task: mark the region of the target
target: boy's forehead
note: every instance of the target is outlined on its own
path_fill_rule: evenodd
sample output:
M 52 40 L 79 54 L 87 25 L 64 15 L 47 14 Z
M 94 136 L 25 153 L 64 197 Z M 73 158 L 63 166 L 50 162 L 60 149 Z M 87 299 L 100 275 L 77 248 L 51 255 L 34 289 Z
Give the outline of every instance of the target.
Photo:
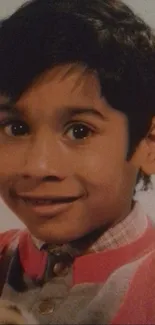
M 90 99 L 94 100 L 97 96 L 99 98 L 101 94 L 100 89 L 100 85 L 98 77 L 96 72 L 89 69 L 83 64 L 75 63 L 71 63 L 69 64 L 64 64 L 56 66 L 46 71 L 35 79 L 34 81 L 18 98 L 16 102 L 9 95 L 5 95 L 2 93 L 0 93 L 0 105 L 14 103 L 16 107 L 21 109 L 23 105 L 26 106 L 31 98 L 39 97 L 41 93 L 41 97 L 46 101 L 48 96 L 49 101 L 52 93 L 54 94 L 53 99 L 57 97 L 57 98 L 64 97 L 71 100 L 75 100 L 80 98 L 85 100 Z
M 84 95 L 89 96 L 90 96 L 95 93 L 100 93 L 100 85 L 98 77 L 96 72 L 90 70 L 85 66 L 81 64 L 66 64 L 64 65 L 60 65 L 53 68 L 47 71 L 40 76 L 38 77 L 25 94 L 27 94 L 38 91 L 41 89 L 47 90 L 45 89 L 50 88 L 59 88 L 59 90 L 67 89 L 73 95 L 80 92 L 81 96 L 84 92 Z
M 16 103 L 12 101 L 10 97 L 2 94 L 0 94 L 0 105 L 2 105 L 2 111 L 5 111 L 5 104 L 6 106 L 6 112 L 10 113 L 17 112 L 27 114 L 27 113 L 32 115 L 36 113 L 35 106 L 38 113 L 44 111 L 46 106 L 48 113 L 48 106 L 51 112 L 52 108 L 51 104 L 56 103 L 60 104 L 55 108 L 59 108 L 61 112 L 78 108 L 94 108 L 101 113 L 107 117 L 118 115 L 122 115 L 122 114 L 110 106 L 106 99 L 101 94 L 100 83 L 96 72 L 88 69 L 87 67 L 81 64 L 66 64 L 57 66 L 47 71 L 36 79 L 34 83 L 23 93 Z M 63 107 L 65 109 L 62 111 Z M 123 116 L 124 119 L 124 113 Z
M 57 116 L 59 111 L 66 113 L 65 107 L 70 107 L 72 108 L 84 106 L 87 107 L 96 107 L 96 101 L 100 101 L 100 92 L 99 83 L 95 73 L 88 70 L 84 66 L 80 65 L 67 65 L 57 66 L 47 71 L 43 74 L 38 77 L 35 81 L 18 99 L 14 104 L 19 112 L 25 114 L 29 114 L 32 116 L 36 114 L 42 114 L 46 115 L 52 112 L 57 112 Z

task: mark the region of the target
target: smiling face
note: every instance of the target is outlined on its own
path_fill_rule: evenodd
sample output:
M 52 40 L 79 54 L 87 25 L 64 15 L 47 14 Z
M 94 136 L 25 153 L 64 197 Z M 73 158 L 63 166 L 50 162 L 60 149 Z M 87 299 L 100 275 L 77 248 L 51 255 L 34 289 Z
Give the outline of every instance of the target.
M 0 191 L 5 202 L 27 226 L 34 236 L 47 242 L 62 243 L 76 239 L 98 228 L 125 216 L 129 212 L 137 171 L 126 159 L 128 145 L 127 120 L 123 114 L 111 108 L 105 100 L 101 97 L 99 84 L 94 74 L 83 72 L 83 67 L 76 67 L 69 74 L 70 66 L 62 66 L 55 68 L 40 78 L 29 90 L 24 93 L 14 105 L 6 104 L 1 98 L 0 127 Z

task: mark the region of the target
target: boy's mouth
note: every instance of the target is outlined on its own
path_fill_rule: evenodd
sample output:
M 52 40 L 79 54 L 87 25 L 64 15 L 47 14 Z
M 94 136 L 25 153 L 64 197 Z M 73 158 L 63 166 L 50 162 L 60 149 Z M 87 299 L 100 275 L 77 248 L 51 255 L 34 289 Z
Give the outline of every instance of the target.
M 71 207 L 71 205 L 75 202 L 80 199 L 80 196 L 71 196 L 73 197 L 67 196 L 49 196 L 43 197 L 45 196 L 39 197 L 41 196 L 36 196 L 20 195 L 22 196 L 17 196 L 17 198 L 22 204 L 24 203 L 30 210 L 34 212 L 38 215 L 42 216 L 46 216 L 51 217 L 56 215 L 57 214 L 64 212 Z
M 33 197 L 25 196 L 21 196 L 20 199 L 24 201 L 24 202 L 29 204 L 33 206 L 38 205 L 40 206 L 45 205 L 63 204 L 67 203 L 71 203 L 77 200 L 79 198 L 77 197 Z

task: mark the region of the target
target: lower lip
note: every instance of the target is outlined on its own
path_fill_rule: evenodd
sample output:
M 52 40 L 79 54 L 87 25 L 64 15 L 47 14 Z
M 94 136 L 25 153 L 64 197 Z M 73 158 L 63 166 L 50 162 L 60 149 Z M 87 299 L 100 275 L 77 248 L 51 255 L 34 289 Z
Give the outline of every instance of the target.
M 53 217 L 58 214 L 62 213 L 68 210 L 72 206 L 75 201 L 67 203 L 57 203 L 45 205 L 33 205 L 30 203 L 20 199 L 21 202 L 25 204 L 28 208 L 36 214 L 42 216 Z

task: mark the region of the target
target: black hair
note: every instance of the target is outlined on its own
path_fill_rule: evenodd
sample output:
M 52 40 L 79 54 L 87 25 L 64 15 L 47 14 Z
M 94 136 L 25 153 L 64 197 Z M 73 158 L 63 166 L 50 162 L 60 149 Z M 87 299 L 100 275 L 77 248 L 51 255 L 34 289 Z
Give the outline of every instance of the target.
M 155 110 L 155 38 L 150 27 L 129 8 L 125 4 L 118 0 L 35 0 L 27 3 L 16 11 L 12 16 L 4 20 L 0 29 L 0 92 L 15 98 L 27 89 L 34 81 L 38 77 L 47 70 L 59 64 L 70 63 L 82 63 L 89 69 L 97 72 L 101 85 L 102 94 L 108 101 L 112 107 L 126 114 L 128 118 L 129 132 L 129 152 L 128 157 L 130 157 L 141 139 L 145 137 L 149 129 Z

